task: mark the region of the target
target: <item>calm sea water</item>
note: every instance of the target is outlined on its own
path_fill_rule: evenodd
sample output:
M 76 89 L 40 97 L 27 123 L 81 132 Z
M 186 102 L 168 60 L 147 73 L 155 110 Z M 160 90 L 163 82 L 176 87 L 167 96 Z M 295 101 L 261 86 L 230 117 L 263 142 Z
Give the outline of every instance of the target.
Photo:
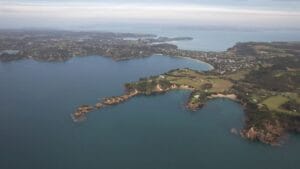
M 114 32 L 121 32 L 144 33 L 149 33 L 161 36 L 175 37 L 184 36 L 192 37 L 195 38 L 191 41 L 184 41 L 170 42 L 176 44 L 179 48 L 184 49 L 190 50 L 213 51 L 224 51 L 231 47 L 238 42 L 247 42 L 251 41 L 260 42 L 283 41 L 300 41 L 300 30 L 273 30 L 251 29 L 253 30 L 238 29 L 234 30 L 232 29 L 193 27 L 180 27 L 165 25 L 161 25 L 125 24 L 120 25 L 116 24 L 115 25 L 107 24 L 105 25 L 89 25 L 89 27 L 82 27 L 77 29 L 86 30 L 92 30 Z
M 241 128 L 243 124 L 244 112 L 240 105 L 232 101 L 220 99 L 211 101 L 202 109 L 196 112 L 190 112 L 183 108 L 189 94 L 187 91 L 175 91 L 162 95 L 146 97 L 137 97 L 123 104 L 97 111 L 89 114 L 87 121 L 80 123 L 73 123 L 69 114 L 80 104 L 88 103 L 93 104 L 100 98 L 107 96 L 118 95 L 123 92 L 123 83 L 136 80 L 140 77 L 158 74 L 179 67 L 188 67 L 200 70 L 209 70 L 209 65 L 179 58 L 174 58 L 163 56 L 154 56 L 146 58 L 119 62 L 115 62 L 107 58 L 96 56 L 81 58 L 76 58 L 64 63 L 45 63 L 28 60 L 0 64 L 0 169 L 126 169 L 197 169 L 201 168 L 210 169 L 254 169 L 264 169 L 268 168 L 277 169 L 295 169 L 299 167 L 300 137 L 296 135 L 290 136 L 288 142 L 281 147 L 275 148 L 258 143 L 250 142 L 230 133 L 230 128 Z

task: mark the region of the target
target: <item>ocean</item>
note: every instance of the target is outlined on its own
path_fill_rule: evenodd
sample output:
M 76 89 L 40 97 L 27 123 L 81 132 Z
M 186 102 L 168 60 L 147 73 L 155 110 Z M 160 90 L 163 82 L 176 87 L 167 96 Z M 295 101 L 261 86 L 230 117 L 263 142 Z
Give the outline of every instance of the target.
M 226 99 L 217 99 L 209 101 L 200 111 L 192 112 L 185 109 L 184 105 L 189 95 L 189 91 L 175 91 L 162 95 L 136 97 L 125 103 L 88 114 L 87 120 L 81 123 L 74 123 L 70 115 L 80 104 L 93 104 L 103 97 L 123 94 L 124 89 L 123 84 L 127 82 L 135 81 L 142 77 L 163 73 L 171 69 L 182 68 L 186 67 L 203 71 L 211 69 L 210 65 L 189 59 L 157 55 L 150 57 L 117 62 L 105 57 L 98 56 L 78 57 L 65 62 L 57 63 L 38 62 L 31 60 L 22 60 L 0 64 L 0 169 L 7 169 L 139 169 L 197 169 L 201 168 L 210 169 L 264 169 L 268 168 L 277 169 L 298 169 L 298 154 L 300 150 L 300 135 L 289 135 L 284 145 L 277 147 L 272 147 L 261 143 L 248 141 L 230 132 L 231 128 L 242 129 L 245 119 L 243 108 L 240 104 Z M 194 41 L 188 42 L 178 42 L 180 48 L 200 50 L 225 50 L 237 41 L 261 39 L 267 41 L 293 39 L 300 39 L 298 33 L 290 37 L 285 34 L 270 34 L 270 38 L 262 37 L 255 33 L 226 33 L 209 32 L 197 35 Z M 186 35 L 177 33 L 172 36 Z M 238 40 L 235 36 L 242 34 Z M 268 37 L 269 34 L 261 33 Z M 187 45 L 193 42 L 193 46 Z

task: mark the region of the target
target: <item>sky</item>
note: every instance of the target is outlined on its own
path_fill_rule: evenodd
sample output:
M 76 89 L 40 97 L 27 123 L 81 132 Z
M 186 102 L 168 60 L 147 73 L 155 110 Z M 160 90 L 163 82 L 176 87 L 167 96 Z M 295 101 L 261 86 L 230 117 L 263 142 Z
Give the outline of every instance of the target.
M 300 29 L 300 0 L 111 0 L 109 1 L 97 0 L 7 0 L 0 0 L 0 28 L 29 28 L 47 27 L 51 28 L 95 24 L 108 24 L 113 23 L 126 24 L 130 23 L 147 24 L 171 25 L 194 26 L 236 27 L 241 28 L 255 28 L 278 29 Z

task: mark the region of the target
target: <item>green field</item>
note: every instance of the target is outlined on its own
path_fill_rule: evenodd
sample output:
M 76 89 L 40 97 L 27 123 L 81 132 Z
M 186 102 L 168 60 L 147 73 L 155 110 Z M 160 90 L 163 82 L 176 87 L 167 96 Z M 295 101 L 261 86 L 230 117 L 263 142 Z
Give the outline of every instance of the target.
M 275 95 L 277 96 L 272 96 L 264 100 L 262 103 L 263 104 L 267 106 L 269 110 L 274 111 L 281 113 L 291 113 L 290 111 L 283 109 L 280 107 L 282 105 L 289 101 L 289 98 L 286 97 L 281 95 Z

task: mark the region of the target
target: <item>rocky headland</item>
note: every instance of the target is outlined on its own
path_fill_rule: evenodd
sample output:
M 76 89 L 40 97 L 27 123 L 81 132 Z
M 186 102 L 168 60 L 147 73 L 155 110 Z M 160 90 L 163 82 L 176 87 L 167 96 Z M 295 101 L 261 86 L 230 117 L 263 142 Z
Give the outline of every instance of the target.
M 105 107 L 120 104 L 135 96 L 142 95 L 162 94 L 171 90 L 190 90 L 191 94 L 186 103 L 186 107 L 190 110 L 196 111 L 204 105 L 207 100 L 221 97 L 236 100 L 244 106 L 246 119 L 244 129 L 239 132 L 245 138 L 273 145 L 279 144 L 282 136 L 290 132 L 300 132 L 300 42 L 252 42 L 238 43 L 228 50 L 221 52 L 212 52 L 183 50 L 170 43 L 171 41 L 186 40 L 193 40 L 189 37 L 159 37 L 155 35 L 144 34 L 89 32 L 55 31 L 24 31 L 0 30 L 0 62 L 7 62 L 24 59 L 31 59 L 39 61 L 56 62 L 66 61 L 75 57 L 83 57 L 93 55 L 105 56 L 117 61 L 150 56 L 155 54 L 191 58 L 208 63 L 215 68 L 207 72 L 199 72 L 188 69 L 173 70 L 158 76 L 143 78 L 135 82 L 125 84 L 125 94 L 114 97 L 108 97 L 93 105 L 81 105 L 72 114 L 74 121 L 83 121 L 89 112 L 99 110 Z

